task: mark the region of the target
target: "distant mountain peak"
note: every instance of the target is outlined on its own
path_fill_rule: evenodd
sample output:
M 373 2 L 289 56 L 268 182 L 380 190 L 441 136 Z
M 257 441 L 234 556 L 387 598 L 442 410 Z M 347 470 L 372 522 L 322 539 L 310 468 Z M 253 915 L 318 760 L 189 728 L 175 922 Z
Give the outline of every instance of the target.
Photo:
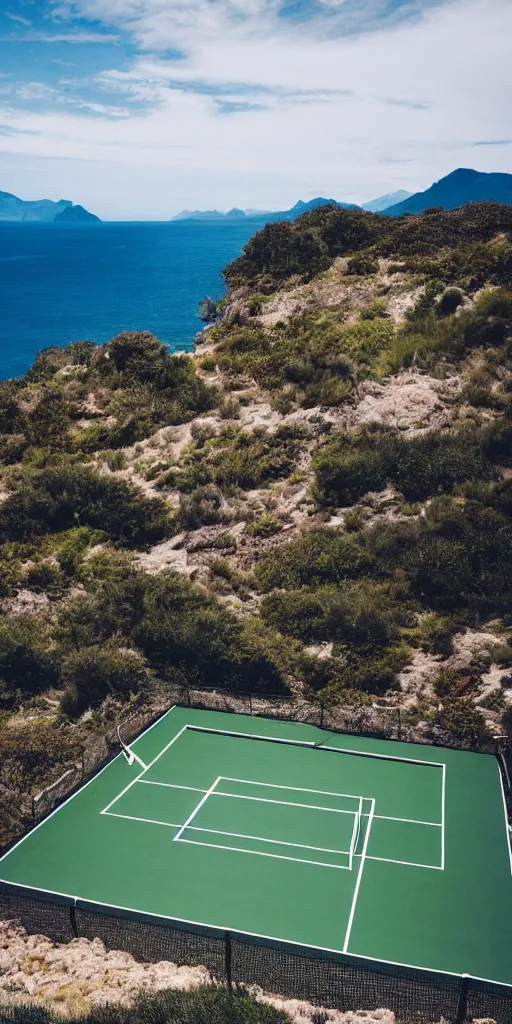
M 31 223 L 72 222 L 99 221 L 99 218 L 79 205 L 74 205 L 71 200 L 62 199 L 57 202 L 46 199 L 31 201 L 25 201 L 14 195 L 6 192 L 0 192 L 0 222 Z
M 470 168 L 457 168 L 422 192 L 417 193 L 404 201 L 388 208 L 384 211 L 386 215 L 399 216 L 405 213 L 420 213 L 427 209 L 440 206 L 446 209 L 452 209 L 474 202 L 498 202 L 512 205 L 512 175 L 502 172 L 492 173 L 480 172 Z
M 399 190 L 392 193 L 386 194 L 375 199 L 362 204 L 362 209 L 369 212 L 382 212 L 388 208 L 401 202 L 405 201 L 413 195 L 411 193 L 405 190 Z

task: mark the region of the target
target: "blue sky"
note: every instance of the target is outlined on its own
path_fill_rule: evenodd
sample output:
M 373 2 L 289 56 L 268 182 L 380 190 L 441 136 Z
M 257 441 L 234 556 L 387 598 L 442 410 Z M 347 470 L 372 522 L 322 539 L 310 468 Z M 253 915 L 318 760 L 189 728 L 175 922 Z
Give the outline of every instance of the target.
M 319 194 L 357 203 L 398 188 L 421 189 L 459 165 L 512 172 L 512 132 L 510 124 L 512 8 L 508 0 L 206 0 L 0 0 L 0 189 L 28 198 L 71 198 L 108 219 L 167 219 L 182 208 L 243 207 L 284 208 Z

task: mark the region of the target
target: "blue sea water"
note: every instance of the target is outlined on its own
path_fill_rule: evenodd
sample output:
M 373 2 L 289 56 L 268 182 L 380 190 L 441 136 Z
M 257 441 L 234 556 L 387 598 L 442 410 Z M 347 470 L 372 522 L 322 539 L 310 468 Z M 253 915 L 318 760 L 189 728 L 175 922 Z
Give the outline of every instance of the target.
M 220 273 L 225 265 L 240 254 L 243 245 L 262 225 L 261 221 L 246 220 L 241 222 L 110 223 L 75 225 L 28 225 L 0 224 L 0 379 L 23 374 L 32 364 L 38 351 L 50 345 L 65 345 L 72 341 L 87 339 L 102 343 L 124 330 L 150 330 L 174 350 L 191 349 L 195 334 L 202 326 L 197 314 L 199 301 L 207 294 L 220 299 L 225 289 Z

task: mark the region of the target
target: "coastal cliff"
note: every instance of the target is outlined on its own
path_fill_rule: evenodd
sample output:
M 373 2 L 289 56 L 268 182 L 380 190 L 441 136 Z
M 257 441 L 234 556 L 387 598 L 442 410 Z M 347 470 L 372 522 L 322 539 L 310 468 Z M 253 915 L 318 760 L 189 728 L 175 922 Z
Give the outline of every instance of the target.
M 406 738 L 490 750 L 495 734 L 512 734 L 511 570 L 512 566 L 512 211 L 495 203 L 460 210 L 399 219 L 325 206 L 290 224 L 270 224 L 246 245 L 244 255 L 227 269 L 228 294 L 217 321 L 198 339 L 195 356 L 173 355 L 151 334 L 124 333 L 102 347 L 85 341 L 43 351 L 26 377 L 0 384 L 1 542 L 0 705 L 0 842 L 5 845 L 29 826 L 27 799 L 77 760 L 92 726 L 100 730 L 107 716 L 149 701 L 155 687 L 187 686 L 279 695 L 334 709 L 399 708 Z

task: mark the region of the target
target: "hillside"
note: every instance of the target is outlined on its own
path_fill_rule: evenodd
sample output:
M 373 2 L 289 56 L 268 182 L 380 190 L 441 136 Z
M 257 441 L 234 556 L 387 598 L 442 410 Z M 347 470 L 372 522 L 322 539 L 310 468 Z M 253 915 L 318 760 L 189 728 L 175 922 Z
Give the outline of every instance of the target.
M 86 210 L 80 205 L 74 206 L 70 200 L 62 200 L 55 202 L 50 200 L 26 201 L 20 199 L 16 196 L 5 192 L 0 192 L 0 222 L 8 222 L 33 223 L 99 221 L 98 217 Z
M 504 173 L 485 173 L 465 168 L 459 168 L 432 185 L 429 189 L 415 194 L 404 200 L 386 208 L 386 214 L 393 216 L 400 216 L 406 213 L 420 213 L 431 208 L 442 207 L 446 209 L 454 209 L 465 204 L 492 201 L 501 203 L 512 204 L 512 175 Z
M 6 844 L 29 825 L 29 796 L 62 774 L 104 724 L 183 685 L 287 696 L 337 714 L 370 715 L 374 704 L 401 711 L 405 737 L 488 750 L 496 733 L 512 733 L 512 208 L 482 203 L 460 210 L 398 220 L 355 210 L 319 207 L 293 223 L 269 224 L 246 245 L 245 254 L 226 269 L 229 297 L 222 303 L 221 318 L 198 339 L 195 357 L 173 355 L 149 333 L 124 333 L 102 347 L 86 341 L 43 351 L 26 377 L 0 384 L 0 581 L 3 616 L 0 625 L 0 844 Z

